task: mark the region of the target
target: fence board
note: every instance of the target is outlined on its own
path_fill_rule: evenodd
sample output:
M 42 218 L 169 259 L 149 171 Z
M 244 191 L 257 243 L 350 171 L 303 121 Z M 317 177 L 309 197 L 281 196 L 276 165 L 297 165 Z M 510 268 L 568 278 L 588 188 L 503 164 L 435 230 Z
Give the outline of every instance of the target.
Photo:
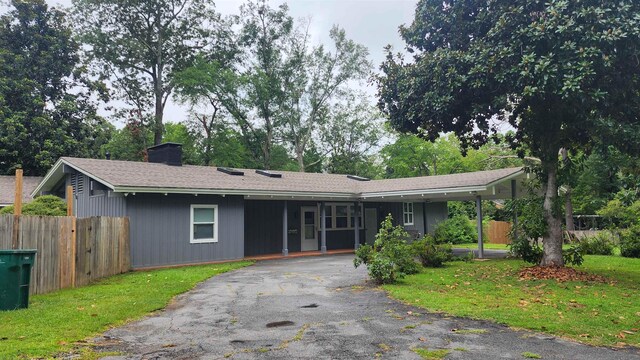
M 488 236 L 490 243 L 501 244 L 510 244 L 511 240 L 508 235 L 511 228 L 511 222 L 494 221 L 490 221 L 488 228 Z
M 32 271 L 31 293 L 41 294 L 68 287 L 85 285 L 99 278 L 129 271 L 130 265 L 129 222 L 128 218 L 118 218 L 98 217 L 79 219 L 72 217 L 26 216 L 0 215 L 0 249 L 10 249 L 13 245 L 13 239 L 17 240 L 17 247 L 24 249 L 37 249 L 36 261 Z M 17 230 L 17 237 L 14 237 L 14 222 Z

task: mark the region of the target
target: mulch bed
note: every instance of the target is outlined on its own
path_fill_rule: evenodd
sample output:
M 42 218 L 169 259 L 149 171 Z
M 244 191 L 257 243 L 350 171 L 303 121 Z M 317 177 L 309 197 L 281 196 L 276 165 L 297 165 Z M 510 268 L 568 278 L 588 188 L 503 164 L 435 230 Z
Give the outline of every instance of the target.
M 582 272 L 570 267 L 556 267 L 552 266 L 546 267 L 535 266 L 524 268 L 519 271 L 519 280 L 546 280 L 551 279 L 560 282 L 574 281 L 593 282 L 608 283 L 612 281 L 602 276 Z

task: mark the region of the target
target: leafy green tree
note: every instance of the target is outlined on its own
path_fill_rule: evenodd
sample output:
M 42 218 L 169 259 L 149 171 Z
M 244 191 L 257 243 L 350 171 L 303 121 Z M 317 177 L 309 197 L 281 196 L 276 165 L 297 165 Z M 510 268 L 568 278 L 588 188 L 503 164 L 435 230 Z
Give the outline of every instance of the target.
M 173 80 L 176 73 L 191 64 L 195 55 L 202 52 L 215 53 L 227 48 L 229 44 L 226 38 L 227 27 L 214 10 L 211 2 L 203 0 L 170 0 L 166 1 L 144 0 L 120 1 L 73 0 L 76 21 L 80 38 L 87 46 L 87 54 L 94 61 L 96 73 L 101 77 L 110 81 L 117 90 L 120 97 L 129 103 L 136 110 L 145 114 L 148 108 L 153 108 L 153 121 L 154 145 L 162 142 L 164 109 L 167 101 L 173 89 Z
M 153 132 L 140 120 L 130 119 L 123 128 L 115 131 L 110 141 L 103 146 L 103 154 L 109 153 L 110 157 L 115 160 L 138 161 L 144 161 L 146 158 L 146 149 L 153 144 Z
M 182 144 L 182 160 L 183 164 L 197 165 L 201 165 L 201 158 L 196 146 L 197 142 L 196 134 L 189 129 L 185 124 L 168 122 L 164 126 L 164 131 L 163 142 L 172 142 Z
M 27 175 L 43 175 L 60 156 L 72 156 L 91 157 L 97 155 L 101 145 L 108 141 L 112 127 L 96 114 L 94 95 L 101 95 L 102 85 L 88 80 L 79 63 L 79 44 L 72 39 L 67 16 L 63 11 L 50 7 L 42 0 L 11 1 L 9 12 L 0 17 L 0 173 L 11 174 L 17 167 L 22 167 Z
M 374 106 L 370 105 L 365 97 L 350 95 L 345 97 L 344 101 L 335 105 L 330 111 L 326 121 L 320 128 L 321 143 L 328 151 L 328 157 L 325 167 L 328 172 L 333 173 L 349 174 L 374 178 L 379 174 L 372 151 L 379 141 L 383 134 L 382 127 L 380 123 L 381 115 Z
M 628 60 L 638 56 L 640 45 L 640 3 L 633 1 L 604 2 L 595 0 L 575 1 L 560 0 L 551 2 L 542 0 L 456 1 L 423 0 L 418 3 L 414 23 L 399 30 L 414 58 L 407 62 L 389 51 L 379 79 L 380 108 L 389 116 L 394 127 L 435 139 L 443 132 L 455 132 L 464 147 L 477 147 L 487 142 L 498 130 L 498 124 L 509 123 L 516 132 L 507 138 L 523 157 L 526 151 L 541 160 L 539 171 L 545 196 L 543 205 L 547 231 L 544 235 L 544 252 L 540 266 L 563 266 L 562 245 L 562 215 L 557 210 L 559 152 L 563 147 L 571 152 L 590 148 L 595 137 L 607 144 L 619 143 L 625 151 L 637 150 L 640 140 L 638 113 L 640 109 L 640 62 Z

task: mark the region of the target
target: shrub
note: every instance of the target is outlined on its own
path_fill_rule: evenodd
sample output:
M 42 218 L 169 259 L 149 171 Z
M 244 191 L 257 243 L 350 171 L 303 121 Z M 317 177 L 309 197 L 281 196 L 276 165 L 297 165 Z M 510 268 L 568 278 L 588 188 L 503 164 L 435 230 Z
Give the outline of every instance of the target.
M 444 265 L 444 263 L 452 259 L 452 249 L 450 244 L 437 244 L 432 236 L 426 235 L 426 236 L 412 244 L 413 250 L 416 255 L 423 266 L 428 267 L 440 267 Z
M 543 253 L 543 249 L 536 243 L 531 242 L 526 236 L 519 236 L 512 240 L 512 243 L 508 245 L 510 250 L 510 254 L 515 257 L 520 258 L 524 261 L 530 263 L 535 264 L 539 264 L 542 259 Z
M 60 216 L 66 216 L 67 212 L 66 204 L 64 200 L 54 195 L 44 195 L 36 198 L 32 201 L 24 205 L 22 209 L 22 214 L 25 215 Z M 15 206 L 11 205 L 0 210 L 0 214 L 13 214 Z
M 477 231 L 475 227 L 466 215 L 457 215 L 438 224 L 436 227 L 434 235 L 436 243 L 448 243 L 457 244 L 466 243 L 472 243 L 477 241 Z
M 586 237 L 581 240 L 579 244 L 584 254 L 591 255 L 613 255 L 614 245 L 610 238 L 610 235 L 602 232 L 590 237 Z
M 621 256 L 625 257 L 634 258 L 640 258 L 640 226 L 637 225 L 622 231 L 620 235 L 620 244 Z
M 361 246 L 356 252 L 356 257 L 354 260 L 354 266 L 357 267 L 363 264 L 367 265 L 369 276 L 378 283 L 393 283 L 407 275 L 419 272 L 419 264 L 416 263 L 412 247 L 407 242 L 409 235 L 402 226 L 392 226 L 392 215 L 388 215 L 382 223 L 380 231 L 376 236 L 376 240 L 374 246 L 366 245 Z
M 565 264 L 569 264 L 579 266 L 584 262 L 584 253 L 582 248 L 579 244 L 571 247 L 568 249 L 563 249 L 562 253 L 564 262 Z

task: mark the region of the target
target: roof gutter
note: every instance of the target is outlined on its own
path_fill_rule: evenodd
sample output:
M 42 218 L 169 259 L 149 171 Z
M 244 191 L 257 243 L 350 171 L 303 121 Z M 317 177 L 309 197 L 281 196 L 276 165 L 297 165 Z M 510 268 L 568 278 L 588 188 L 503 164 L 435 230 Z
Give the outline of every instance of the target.
M 262 190 L 249 190 L 227 189 L 208 189 L 186 188 L 160 188 L 138 187 L 116 187 L 112 190 L 118 193 L 154 193 L 177 194 L 219 195 L 267 196 L 281 196 L 304 197 L 323 197 L 334 198 L 357 199 L 357 194 L 324 192 L 312 192 L 290 191 Z
M 396 191 L 376 192 L 366 192 L 361 194 L 361 198 L 363 199 L 381 197 L 379 198 L 387 197 L 402 196 L 425 195 L 442 194 L 449 193 L 453 193 L 478 192 L 485 191 L 489 188 L 485 186 L 466 186 L 468 187 L 444 188 L 421 190 L 417 189 L 411 190 Z

